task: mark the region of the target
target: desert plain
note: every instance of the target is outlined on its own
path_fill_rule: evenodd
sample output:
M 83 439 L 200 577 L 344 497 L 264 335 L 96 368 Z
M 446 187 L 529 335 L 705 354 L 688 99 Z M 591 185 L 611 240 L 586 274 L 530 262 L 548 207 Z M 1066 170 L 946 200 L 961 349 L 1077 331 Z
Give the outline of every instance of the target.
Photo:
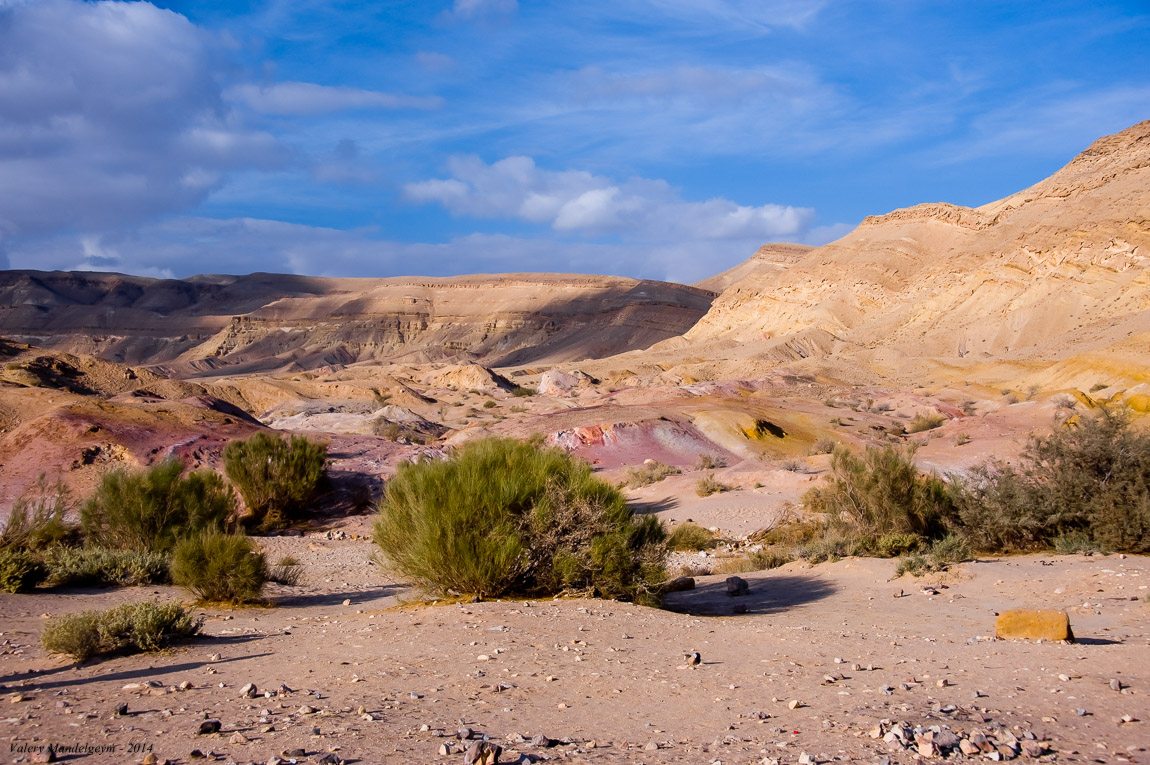
M 75 589 L 0 595 L 0 718 L 8 762 L 32 762 L 50 745 L 61 762 L 449 762 L 484 737 L 503 748 L 500 762 L 794 763 L 1025 759 L 1059 762 L 1141 762 L 1150 743 L 1150 558 L 1133 554 L 973 556 L 940 572 L 897 576 L 893 559 L 853 558 L 742 574 L 750 591 L 729 596 L 721 563 L 744 552 L 756 533 L 803 514 L 803 496 L 827 476 L 830 458 L 815 445 L 914 444 L 920 470 L 961 474 L 988 458 L 1016 459 L 1031 432 L 1049 431 L 1104 405 L 1124 407 L 1139 428 L 1150 405 L 1150 121 L 1094 143 L 1057 174 L 980 209 L 930 203 L 867 219 L 857 230 L 822 248 L 770 244 L 733 270 L 691 286 L 608 277 L 523 274 L 442 279 L 326 279 L 262 274 L 159 280 L 113 274 L 0 272 L 0 439 L 1 501 L 10 504 L 45 474 L 85 497 L 109 468 L 146 466 L 175 455 L 191 467 L 218 467 L 227 442 L 273 428 L 328 443 L 328 483 L 310 518 L 288 532 L 256 538 L 269 559 L 289 554 L 301 562 L 298 585 L 268 585 L 266 605 L 248 608 L 196 607 L 206 620 L 202 636 L 164 652 L 75 662 L 42 649 L 38 636 L 47 617 L 139 600 L 189 600 L 176 588 Z M 652 459 L 682 472 L 626 492 L 635 512 L 712 528 L 724 541 L 710 551 L 672 554 L 667 576 L 692 575 L 695 589 L 666 594 L 663 609 L 595 598 L 437 599 L 377 564 L 372 511 L 402 460 L 441 458 L 472 438 L 536 435 L 590 462 L 602 479 L 617 483 Z M 1057 609 L 1069 615 L 1075 642 L 996 640 L 995 616 L 1011 608 Z M 707 474 L 731 489 L 701 498 L 694 487 Z M 908 422 L 934 417 L 933 426 L 913 433 Z

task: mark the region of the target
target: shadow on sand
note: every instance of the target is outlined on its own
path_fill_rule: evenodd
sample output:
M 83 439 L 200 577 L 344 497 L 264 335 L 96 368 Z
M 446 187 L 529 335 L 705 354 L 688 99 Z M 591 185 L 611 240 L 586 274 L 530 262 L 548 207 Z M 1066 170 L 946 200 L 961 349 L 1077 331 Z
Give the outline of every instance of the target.
M 365 590 L 347 591 L 336 591 L 325 593 L 294 594 L 284 591 L 277 592 L 272 598 L 278 607 L 339 606 L 346 600 L 350 600 L 352 605 L 361 607 L 365 604 L 375 600 L 394 596 L 399 594 L 408 588 L 402 585 L 386 585 Z
M 679 505 L 678 499 L 671 497 L 645 502 L 629 501 L 629 505 L 635 515 L 641 515 L 652 514 L 673 509 Z
M 668 594 L 663 605 L 668 610 L 699 616 L 734 616 L 736 606 L 746 607 L 745 615 L 771 614 L 828 597 L 836 590 L 832 585 L 820 577 L 800 575 L 786 575 L 772 576 L 766 573 L 744 576 L 751 588 L 748 594 L 736 597 L 728 596 L 724 578 L 702 585 L 693 590 Z
M 195 661 L 163 666 L 154 666 L 83 676 L 75 676 L 40 683 L 40 679 L 75 670 L 85 670 L 119 658 L 112 656 L 89 662 L 83 665 L 71 665 L 42 670 L 37 670 L 0 677 L 0 683 L 5 684 L 26 681 L 25 685 L 20 686 L 20 690 L 36 691 L 65 687 L 71 688 L 99 682 L 127 682 L 142 679 L 161 679 L 166 675 L 192 671 L 211 664 L 216 665 L 270 656 L 272 653 L 257 653 L 214 661 Z M 205 636 L 185 645 L 210 645 L 222 642 L 243 642 L 233 639 L 222 639 Z M 256 639 L 255 635 L 248 639 Z

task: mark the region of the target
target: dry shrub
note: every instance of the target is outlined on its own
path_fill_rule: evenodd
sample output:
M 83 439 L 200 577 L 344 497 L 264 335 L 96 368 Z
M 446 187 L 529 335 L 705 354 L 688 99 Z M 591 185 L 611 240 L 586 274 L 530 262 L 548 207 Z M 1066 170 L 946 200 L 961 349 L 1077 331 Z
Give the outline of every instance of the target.
M 917 433 L 922 432 L 936 428 L 942 425 L 947 419 L 944 415 L 936 413 L 922 413 L 915 416 L 911 421 L 907 428 L 907 432 L 912 433 Z
M 640 468 L 628 468 L 625 480 L 623 482 L 623 487 L 638 488 L 659 482 L 671 475 L 681 474 L 681 469 L 652 460 L 644 463 Z
M 715 546 L 718 540 L 715 534 L 709 530 L 691 522 L 686 522 L 674 527 L 667 540 L 667 545 L 669 549 L 677 551 L 699 551 L 709 549 Z
M 91 587 L 136 586 L 169 583 L 170 558 L 165 554 L 148 551 L 111 549 L 96 547 L 69 548 L 58 547 L 45 552 L 43 558 L 47 571 L 45 582 L 50 587 L 74 586 Z
M 715 478 L 714 474 L 708 474 L 697 481 L 695 486 L 696 494 L 701 497 L 706 497 L 718 493 L 728 492 L 734 488 L 730 485 L 725 483 Z
M 91 611 L 57 617 L 49 620 L 43 630 L 41 641 L 45 649 L 53 653 L 67 654 L 79 663 L 99 654 L 150 652 L 160 650 L 174 642 L 194 636 L 202 628 L 202 621 L 196 619 L 178 603 L 157 604 L 150 602 L 124 604 L 102 612 Z
M 188 589 L 202 601 L 237 604 L 253 603 L 259 600 L 268 575 L 265 558 L 245 535 L 237 534 L 224 534 L 216 532 L 207 532 L 183 539 L 175 548 L 171 571 L 173 582 Z

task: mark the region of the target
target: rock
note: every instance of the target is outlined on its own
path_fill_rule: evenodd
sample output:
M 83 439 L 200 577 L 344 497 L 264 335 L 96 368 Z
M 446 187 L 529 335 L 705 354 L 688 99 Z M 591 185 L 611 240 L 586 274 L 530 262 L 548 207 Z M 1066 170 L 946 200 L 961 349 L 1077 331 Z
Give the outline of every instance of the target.
M 1003 639 L 1022 639 L 1056 641 L 1073 641 L 1073 635 L 1068 616 L 1065 611 L 1049 610 L 1015 609 L 1001 612 L 996 620 L 996 637 Z
M 251 683 L 248 683 L 241 687 L 240 691 L 241 697 L 251 698 L 257 696 L 257 688 L 255 684 Z
M 531 740 L 531 744 L 536 747 L 543 748 L 547 748 L 555 746 L 558 742 L 549 738 L 543 734 L 536 734 Z
M 449 742 L 441 744 L 438 749 L 439 756 L 447 756 L 453 753 L 454 749 L 453 745 Z
M 686 662 L 688 666 L 697 666 L 701 664 L 701 654 L 698 652 L 691 652 L 686 655 Z
M 216 719 L 208 719 L 201 722 L 199 726 L 198 733 L 200 735 L 205 735 L 218 733 L 221 729 L 222 726 L 220 721 Z
M 695 589 L 696 584 L 694 577 L 684 576 L 669 581 L 665 586 L 665 591 L 669 593 L 676 592 L 686 591 Z
M 32 763 L 52 763 L 57 762 L 57 758 L 55 752 L 52 748 L 47 748 L 33 754 L 31 760 Z
M 576 370 L 569 374 L 554 368 L 543 373 L 537 388 L 538 393 L 545 395 L 561 397 L 570 396 L 576 389 L 588 387 L 596 382 L 593 378 L 582 371 Z
M 502 747 L 491 742 L 485 741 L 475 741 L 467 750 L 464 755 L 464 765 L 498 765 L 500 757 L 502 753 Z
M 149 752 L 144 757 L 141 762 L 141 765 L 158 765 L 158 761 L 156 757 L 153 753 Z
M 794 710 L 799 708 L 803 706 L 802 702 L 796 699 L 794 699 L 789 701 L 787 705 L 789 709 Z
M 981 749 L 970 741 L 966 739 L 962 739 L 959 743 L 959 748 L 962 753 L 968 756 L 973 756 L 981 752 Z
M 310 715 L 315 713 L 316 711 L 314 708 L 308 705 L 302 705 L 297 711 L 298 714 L 303 715 Z
M 127 702 L 122 702 L 116 706 L 114 711 L 115 715 L 120 716 L 126 716 L 128 713 L 128 706 Z
M 202 751 L 198 749 L 193 749 L 189 754 L 189 759 L 205 759 L 206 755 Z
M 461 740 L 469 740 L 474 736 L 474 732 L 471 728 L 467 727 L 460 727 L 457 731 L 457 737 Z
M 660 748 L 658 743 L 653 741 L 648 743 L 643 747 L 645 751 L 655 751 Z
M 237 731 L 229 737 L 229 742 L 233 744 L 243 744 L 247 743 L 247 738 L 241 733 Z
M 731 576 L 725 580 L 727 596 L 736 597 L 745 595 L 749 593 L 749 585 L 743 578 L 736 576 Z
M 1113 690 L 1117 691 L 1121 691 L 1123 686 L 1121 682 L 1117 679 L 1111 679 L 1109 682 L 1109 687 Z
M 959 745 L 960 739 L 956 734 L 948 730 L 943 730 L 935 735 L 934 744 L 939 749 L 945 751 L 953 748 Z
M 344 761 L 339 757 L 333 753 L 328 752 L 320 757 L 315 761 L 320 765 L 343 765 Z
M 291 759 L 304 757 L 308 756 L 306 750 L 299 748 L 295 748 L 293 749 L 282 751 L 280 756 Z
M 1046 748 L 1041 742 L 1034 740 L 1023 740 L 1021 743 L 1021 752 L 1024 757 L 1031 758 L 1038 758 L 1046 753 Z

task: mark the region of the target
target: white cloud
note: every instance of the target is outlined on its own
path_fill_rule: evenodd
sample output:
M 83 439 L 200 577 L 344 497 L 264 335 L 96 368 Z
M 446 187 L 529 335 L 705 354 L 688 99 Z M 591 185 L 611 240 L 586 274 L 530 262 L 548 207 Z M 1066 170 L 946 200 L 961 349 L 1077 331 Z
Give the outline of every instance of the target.
M 350 110 L 436 109 L 443 105 L 443 99 L 433 96 L 421 97 L 339 86 L 334 87 L 302 82 L 286 82 L 263 86 L 247 84 L 230 87 L 225 94 L 230 100 L 242 102 L 256 112 L 277 115 L 315 115 Z
M 97 230 L 188 208 L 202 201 L 220 182 L 227 170 L 249 167 L 273 167 L 281 161 L 284 152 L 272 136 L 240 125 L 224 104 L 214 78 L 210 39 L 181 15 L 144 3 L 43 0 L 33 3 L 10 4 L 0 12 L 0 233 L 13 237 L 42 235 L 63 229 Z
M 556 231 L 595 235 L 614 234 L 628 240 L 653 242 L 718 240 L 799 238 L 805 234 L 814 216 L 812 209 L 770 204 L 750 207 L 720 198 L 699 202 L 685 201 L 666 181 L 634 178 L 621 183 L 583 171 L 549 171 L 538 168 L 530 157 L 511 157 L 489 164 L 474 156 L 456 156 L 449 161 L 450 178 L 429 180 L 407 185 L 404 192 L 411 201 L 438 202 L 454 214 L 486 218 L 512 218 L 549 226 Z

